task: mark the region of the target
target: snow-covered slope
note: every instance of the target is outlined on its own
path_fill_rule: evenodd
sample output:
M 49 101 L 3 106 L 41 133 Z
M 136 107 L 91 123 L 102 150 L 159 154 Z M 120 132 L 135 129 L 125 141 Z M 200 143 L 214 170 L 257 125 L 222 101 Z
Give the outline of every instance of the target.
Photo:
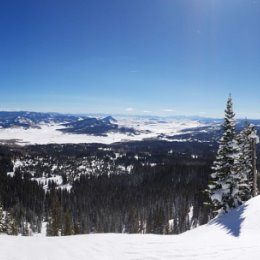
M 113 260 L 136 259 L 158 259 L 206 260 L 219 259 L 223 260 L 230 259 L 240 260 L 251 259 L 260 259 L 260 197 L 258 196 L 239 208 L 223 216 L 216 218 L 206 225 L 177 236 L 171 235 L 166 236 L 154 235 L 137 235 L 115 234 L 97 234 L 54 238 L 42 237 L 15 237 L 0 235 L 0 259 L 5 260 L 9 259 L 16 260 L 21 259 L 54 260 L 58 259 L 69 260 L 94 259 L 102 260 L 109 259 Z

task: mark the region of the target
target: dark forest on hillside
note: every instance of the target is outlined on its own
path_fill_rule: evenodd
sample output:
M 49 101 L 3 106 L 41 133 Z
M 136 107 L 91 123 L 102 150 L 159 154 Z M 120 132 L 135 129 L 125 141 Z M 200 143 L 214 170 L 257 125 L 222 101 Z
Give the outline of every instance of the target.
M 147 141 L 122 144 L 116 144 L 109 146 L 103 146 L 101 151 L 99 145 L 55 145 L 24 147 L 1 147 L 0 154 L 0 194 L 4 208 L 10 212 L 15 220 L 18 231 L 24 235 L 28 235 L 32 232 L 41 232 L 42 222 L 47 222 L 47 235 L 65 235 L 98 232 L 177 234 L 207 222 L 209 217 L 209 209 L 202 203 L 206 200 L 203 191 L 207 186 L 216 147 L 216 144 L 200 143 L 176 143 Z M 18 171 L 14 176 L 6 175 L 13 170 L 13 159 L 25 156 L 34 162 L 38 160 L 40 155 L 44 154 L 52 160 L 59 160 L 65 164 L 66 160 L 74 162 L 87 158 L 98 160 L 106 160 L 108 164 L 113 152 L 119 152 L 124 155 L 118 159 L 121 164 L 127 166 L 132 165 L 132 173 L 119 173 L 112 168 L 108 171 L 105 167 L 89 174 L 82 174 L 71 180 L 69 171 L 59 172 L 66 184 L 70 180 L 72 187 L 70 191 L 62 189 L 54 182 L 49 182 L 47 191 L 37 182 L 32 180 L 31 171 L 26 168 Z M 133 159 L 139 154 L 139 160 Z M 156 165 L 151 164 L 156 158 Z

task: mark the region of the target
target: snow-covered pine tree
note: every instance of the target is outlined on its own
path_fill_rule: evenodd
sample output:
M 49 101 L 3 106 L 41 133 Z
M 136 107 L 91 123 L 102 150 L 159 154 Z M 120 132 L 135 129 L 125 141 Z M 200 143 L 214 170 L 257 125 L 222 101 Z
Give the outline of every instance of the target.
M 255 125 L 249 124 L 247 121 L 243 130 L 242 130 L 238 136 L 238 142 L 240 150 L 239 161 L 239 165 L 240 165 L 238 173 L 240 175 L 239 190 L 239 198 L 240 196 L 242 202 L 244 202 L 250 199 L 253 195 L 254 172 L 253 165 L 253 149 L 252 145 L 253 145 L 252 139 L 258 139 L 257 134 L 257 132 L 254 126 Z
M 16 221 L 12 214 L 10 212 L 6 212 L 6 231 L 8 235 L 18 235 L 18 229 Z
M 3 206 L 1 200 L 0 201 L 0 233 L 4 233 L 6 230 L 5 221 L 5 217 L 3 209 Z
M 257 156 L 256 150 L 256 146 L 259 142 L 259 136 L 257 135 L 257 131 L 254 126 L 252 133 L 251 132 L 250 136 L 252 147 L 252 157 L 253 175 L 253 184 L 252 195 L 253 197 L 258 195 L 257 180 L 257 175 L 256 162 Z
M 237 137 L 240 150 L 239 159 L 239 165 L 238 174 L 240 175 L 239 190 L 240 197 L 243 202 L 248 200 L 252 197 L 251 196 L 253 185 L 253 178 L 252 157 L 252 151 L 250 135 L 251 134 L 253 130 L 253 126 L 246 122 L 245 125 L 244 129 L 239 133 L 238 138 Z
M 236 138 L 235 127 L 235 115 L 233 111 L 233 104 L 231 96 L 229 96 L 225 113 L 223 128 L 224 132 L 219 142 L 219 148 L 217 154 L 216 159 L 213 164 L 212 168 L 214 172 L 212 173 L 208 191 L 215 212 L 219 212 L 221 210 L 228 212 L 230 208 L 238 206 L 240 202 L 237 197 L 238 191 L 238 181 L 236 171 L 238 167 L 238 163 L 239 149 Z

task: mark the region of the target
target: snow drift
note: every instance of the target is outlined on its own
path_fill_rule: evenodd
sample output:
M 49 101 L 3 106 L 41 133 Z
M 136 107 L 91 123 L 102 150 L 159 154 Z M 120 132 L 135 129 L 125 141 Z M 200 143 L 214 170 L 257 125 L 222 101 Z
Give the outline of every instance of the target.
M 138 235 L 116 234 L 96 234 L 54 238 L 48 237 L 14 237 L 3 235 L 0 236 L 0 260 L 12 259 L 41 260 L 54 260 L 59 259 L 68 260 L 99 259 L 97 260 L 114 259 L 126 260 L 143 259 L 193 259 L 234 259 L 238 260 L 251 259 L 260 259 L 260 196 L 252 199 L 242 206 L 234 210 L 227 214 L 218 217 L 209 222 L 208 224 L 187 232 L 181 235 Z

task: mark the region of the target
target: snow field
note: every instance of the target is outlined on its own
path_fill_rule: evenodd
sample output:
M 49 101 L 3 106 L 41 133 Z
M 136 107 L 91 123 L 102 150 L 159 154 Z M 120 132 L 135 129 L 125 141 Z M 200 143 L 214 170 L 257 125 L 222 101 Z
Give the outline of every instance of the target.
M 191 128 L 201 126 L 200 122 L 194 121 L 183 121 L 159 122 L 123 120 L 118 121 L 119 126 L 124 127 L 131 127 L 135 129 L 144 132 L 137 135 L 130 135 L 119 133 L 108 133 L 107 136 L 98 136 L 83 134 L 79 134 L 63 133 L 57 130 L 65 127 L 57 124 L 43 124 L 39 125 L 39 128 L 32 128 L 26 129 L 15 127 L 17 128 L 0 128 L 0 141 L 5 142 L 8 140 L 14 141 L 19 145 L 36 144 L 47 144 L 52 143 L 63 144 L 94 143 L 98 143 L 109 144 L 117 142 L 128 141 L 138 141 L 142 140 L 146 138 L 155 138 L 161 134 L 166 134 L 170 135 L 177 134 L 182 130 L 187 128 Z

